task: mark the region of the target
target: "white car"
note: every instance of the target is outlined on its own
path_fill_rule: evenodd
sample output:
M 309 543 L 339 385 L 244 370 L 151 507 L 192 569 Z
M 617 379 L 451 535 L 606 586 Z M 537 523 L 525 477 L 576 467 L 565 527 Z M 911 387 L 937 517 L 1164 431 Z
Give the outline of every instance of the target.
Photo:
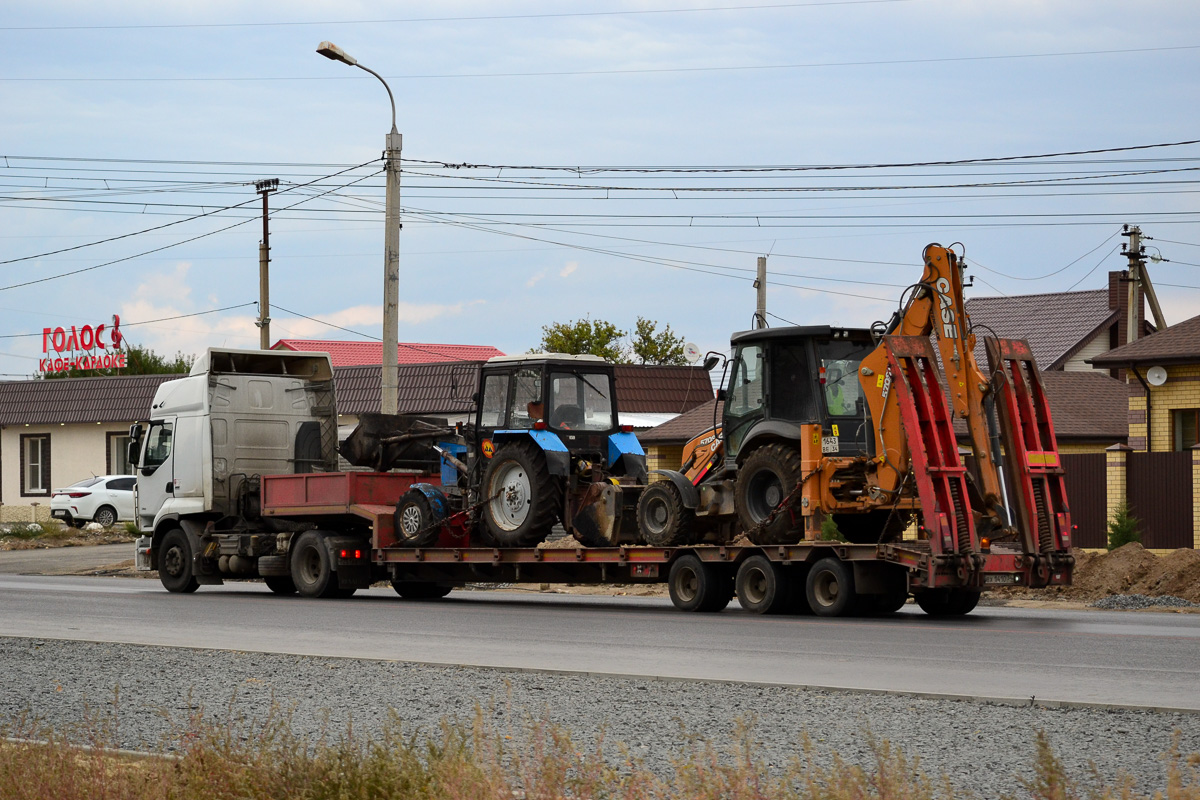
M 50 502 L 51 516 L 64 521 L 69 525 L 94 521 L 107 528 L 121 520 L 132 520 L 134 516 L 134 488 L 137 476 L 117 475 L 89 478 L 62 489 L 55 490 Z

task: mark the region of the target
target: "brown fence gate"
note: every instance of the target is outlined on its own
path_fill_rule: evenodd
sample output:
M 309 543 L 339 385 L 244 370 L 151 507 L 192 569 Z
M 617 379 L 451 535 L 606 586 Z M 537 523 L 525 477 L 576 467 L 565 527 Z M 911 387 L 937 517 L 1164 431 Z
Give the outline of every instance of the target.
M 1107 546 L 1107 512 L 1106 457 L 1104 453 L 1088 453 L 1084 454 L 1065 454 L 1061 456 L 1064 472 L 1064 479 L 1072 522 L 1076 527 L 1073 538 L 1073 546 L 1084 548 L 1102 548 Z
M 1130 452 L 1127 456 L 1127 497 L 1131 512 L 1138 520 L 1144 547 L 1171 549 L 1193 547 L 1193 512 L 1192 455 L 1190 451 L 1176 452 Z

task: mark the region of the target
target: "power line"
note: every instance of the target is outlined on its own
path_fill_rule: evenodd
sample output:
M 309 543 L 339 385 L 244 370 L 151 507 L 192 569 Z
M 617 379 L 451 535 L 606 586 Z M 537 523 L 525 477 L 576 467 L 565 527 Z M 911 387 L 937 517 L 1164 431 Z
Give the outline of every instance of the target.
M 1012 280 L 1027 281 L 1034 281 L 1043 280 L 1059 274 L 1093 253 L 1102 247 L 1109 241 L 1119 234 L 1122 230 L 1118 229 L 1093 249 L 1077 258 L 1063 267 L 1043 275 L 1032 277 L 1025 277 L 1009 275 L 981 264 L 976 259 L 971 259 L 970 264 L 974 266 L 978 266 L 990 272 Z
M 131 24 L 0 27 L 0 31 L 118 30 L 285 27 L 348 25 L 408 24 L 438 22 L 488 21 L 662 15 L 730 11 L 773 10 L 812 7 L 845 6 L 907 2 L 912 0 L 819 0 L 814 2 L 763 4 L 752 5 L 583 12 L 554 12 L 518 14 L 399 18 L 360 20 L 292 21 L 230 23 Z
M 1096 265 L 1066 290 L 1068 292 L 1072 290 L 1086 279 L 1098 269 L 1110 255 L 1117 251 L 1118 246 L 1114 245 L 1114 247 L 1104 255 Z

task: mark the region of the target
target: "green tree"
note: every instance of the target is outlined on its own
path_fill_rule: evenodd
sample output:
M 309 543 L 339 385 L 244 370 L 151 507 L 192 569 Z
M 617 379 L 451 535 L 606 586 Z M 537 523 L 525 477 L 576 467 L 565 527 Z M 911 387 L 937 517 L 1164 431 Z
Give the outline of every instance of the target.
M 573 320 L 566 323 L 554 323 L 544 326 L 542 339 L 538 347 L 529 352 L 550 352 L 570 354 L 589 354 L 596 355 L 616 363 L 626 363 L 628 359 L 622 340 L 628 333 L 603 320 L 594 320 L 586 317 L 579 320 Z
M 1122 501 L 1115 510 L 1113 516 L 1108 523 L 1108 540 L 1107 549 L 1111 551 L 1131 542 L 1141 542 L 1141 533 L 1139 529 L 1139 519 L 1131 515 L 1131 509 L 1126 501 Z
M 122 350 L 127 356 L 127 366 L 123 368 L 83 370 L 77 369 L 43 375 L 48 379 L 71 377 L 84 377 L 126 375 L 168 374 L 188 373 L 197 356 L 182 353 L 180 350 L 172 357 L 160 355 L 150 348 L 127 344 Z
M 632 354 L 641 364 L 683 365 L 687 363 L 684 353 L 684 339 L 673 332 L 669 324 L 660 332 L 656 332 L 657 322 L 638 316 L 631 343 Z

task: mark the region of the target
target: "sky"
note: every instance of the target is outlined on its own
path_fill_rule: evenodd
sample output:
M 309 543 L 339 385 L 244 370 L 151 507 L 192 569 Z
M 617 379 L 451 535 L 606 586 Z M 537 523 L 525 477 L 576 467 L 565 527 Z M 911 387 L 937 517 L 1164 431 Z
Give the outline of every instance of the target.
M 1148 265 L 1169 324 L 1200 314 L 1200 3 L 1176 2 L 892 0 L 777 2 L 728 0 L 589 0 L 585 2 L 23 2 L 9 0 L 0 17 L 0 377 L 18 378 L 38 372 L 45 328 L 121 323 L 126 340 L 167 354 L 256 345 L 261 202 L 253 181 L 279 178 L 270 206 L 272 338 L 377 339 L 381 334 L 384 232 L 382 150 L 392 120 L 386 92 L 375 76 L 315 53 L 329 39 L 388 81 L 403 139 L 400 341 L 491 345 L 512 354 L 536 347 L 546 324 L 591 317 L 631 331 L 639 316 L 656 321 L 704 350 L 726 351 L 730 333 L 752 327 L 755 259 L 767 255 L 770 324 L 867 325 L 890 316 L 906 286 L 919 279 L 925 244 L 962 242 L 975 297 L 1104 288 L 1109 270 L 1123 269 L 1121 225 L 1140 225 L 1159 261 Z

